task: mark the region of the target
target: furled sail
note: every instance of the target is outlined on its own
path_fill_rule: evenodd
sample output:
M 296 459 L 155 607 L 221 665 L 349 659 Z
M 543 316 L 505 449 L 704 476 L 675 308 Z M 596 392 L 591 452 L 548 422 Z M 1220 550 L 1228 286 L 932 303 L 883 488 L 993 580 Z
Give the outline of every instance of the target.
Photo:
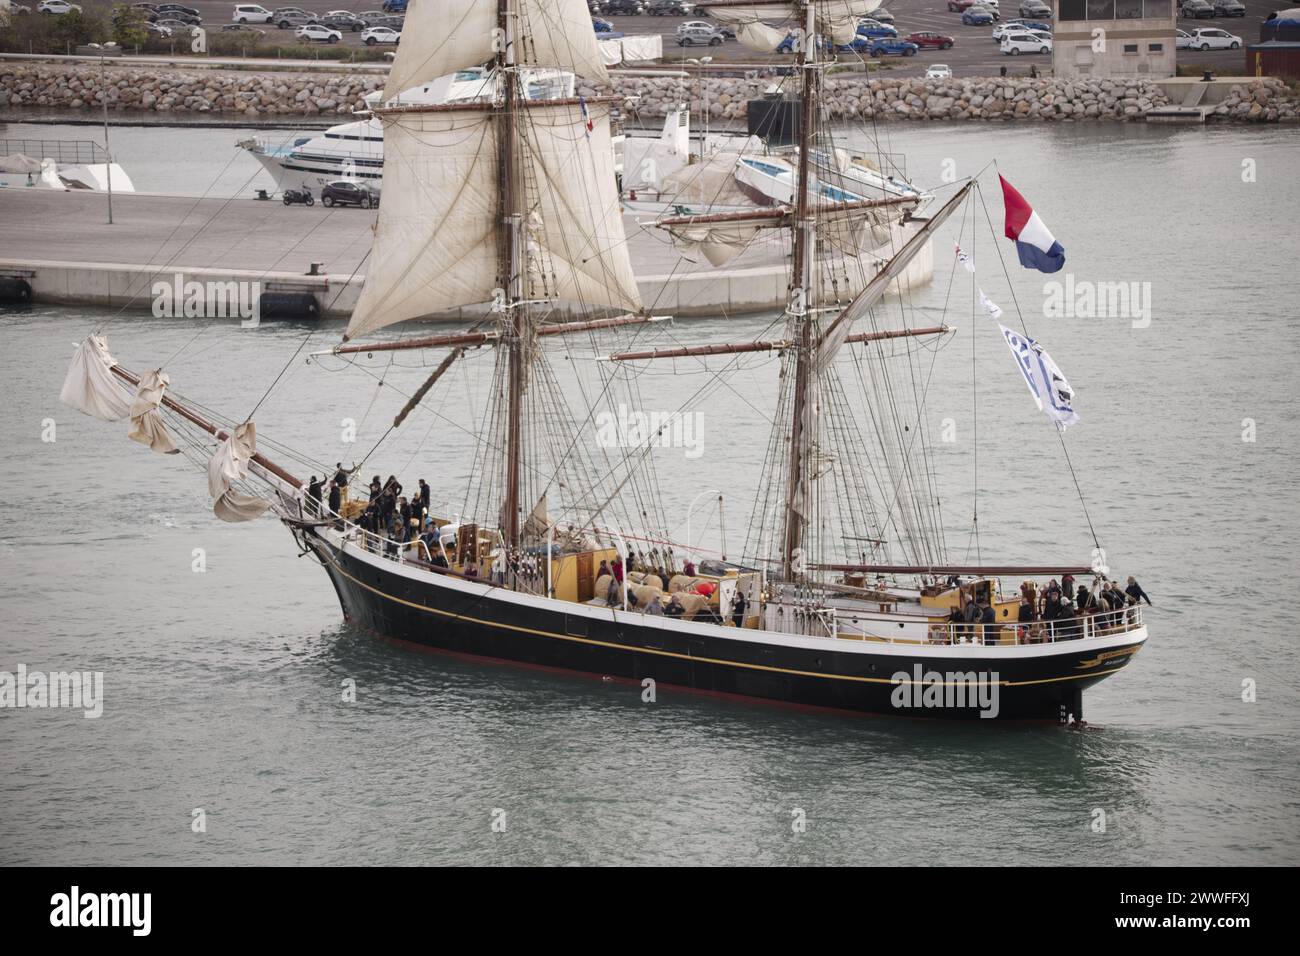
M 272 503 L 259 497 L 238 491 L 234 486 L 248 478 L 248 464 L 256 452 L 256 429 L 254 423 L 250 421 L 239 425 L 218 447 L 208 465 L 209 491 L 214 500 L 213 513 L 224 522 L 239 522 L 251 520 L 261 515 Z
M 482 65 L 496 56 L 499 39 L 497 0 L 411 0 L 402 31 L 403 36 L 383 94 L 385 102 L 413 87 L 468 67 Z M 517 46 L 514 59 L 519 63 L 565 70 L 598 82 L 608 78 L 585 0 L 515 0 Z
M 761 52 L 773 52 L 791 30 L 802 28 L 802 18 L 796 4 L 791 2 L 749 3 L 724 3 L 716 5 L 706 3 L 701 5 L 706 14 L 721 22 L 736 25 L 737 40 L 748 48 Z M 855 36 L 859 19 L 867 16 L 881 5 L 881 0 L 817 0 L 815 5 L 819 32 L 830 36 L 835 44 L 849 43 Z M 783 24 L 780 29 L 772 27 L 771 23 Z
M 104 421 L 120 421 L 127 418 L 131 408 L 130 394 L 110 370 L 117 362 L 108 351 L 105 337 L 92 334 L 77 346 L 60 393 L 61 402 L 88 415 Z
M 164 454 L 177 454 L 179 450 L 172 440 L 164 424 L 159 408 L 170 379 L 167 374 L 159 369 L 151 372 L 141 378 L 135 398 L 130 407 L 129 412 L 133 427 L 128 437 L 147 446 L 153 451 Z
M 382 205 L 365 283 L 346 334 L 350 338 L 409 319 L 495 301 L 498 284 L 499 155 L 497 115 L 478 109 L 420 111 L 416 109 L 385 114 L 385 163 L 383 189 L 386 196 L 402 198 Z M 527 298 L 557 298 L 593 308 L 640 309 L 640 301 L 627 250 L 616 186 L 607 108 L 602 104 L 555 104 L 539 101 L 522 110 L 520 155 L 529 187 Z

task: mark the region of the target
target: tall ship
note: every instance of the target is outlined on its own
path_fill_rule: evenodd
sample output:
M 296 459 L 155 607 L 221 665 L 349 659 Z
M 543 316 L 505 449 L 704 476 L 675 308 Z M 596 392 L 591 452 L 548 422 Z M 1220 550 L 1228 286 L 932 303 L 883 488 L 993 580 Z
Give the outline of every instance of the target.
M 378 122 L 385 142 L 384 192 L 363 292 L 333 357 L 423 352 L 432 370 L 395 418 L 385 437 L 428 406 L 470 351 L 493 349 L 491 396 L 471 463 L 463 513 L 438 515 L 426 496 L 339 470 L 349 492 L 328 494 L 261 450 L 255 420 L 227 418 L 173 391 L 165 368 L 136 374 L 116 362 L 98 330 L 78 346 L 61 400 L 102 420 L 131 422 L 130 437 L 158 452 L 186 451 L 205 467 L 215 515 L 229 522 L 276 516 L 299 551 L 318 560 L 348 621 L 403 646 L 661 687 L 832 711 L 960 719 L 1081 721 L 1084 690 L 1127 666 L 1148 639 L 1141 607 L 1117 598 L 1098 548 L 1087 562 L 1012 555 L 1002 563 L 963 564 L 950 561 L 933 490 L 934 464 L 916 406 L 885 369 L 887 344 L 951 336 L 947 325 L 884 326 L 877 304 L 952 215 L 976 200 L 974 180 L 957 183 L 922 217 L 919 195 L 838 196 L 816 169 L 834 164 L 838 133 L 822 113 L 823 49 L 876 7 L 878 0 L 801 0 L 705 3 L 704 10 L 751 36 L 799 30 L 799 135 L 789 199 L 745 210 L 681 210 L 657 222 L 675 244 L 725 256 L 758 234 L 784 234 L 791 248 L 788 302 L 760 340 L 643 346 L 669 320 L 638 298 L 612 166 L 609 96 L 528 98 L 522 78 L 538 68 L 571 72 L 597 87 L 606 77 L 583 0 L 413 0 Z M 608 376 L 603 395 L 577 396 L 559 387 L 556 364 L 578 354 L 620 370 L 668 360 L 727 362 L 760 352 L 780 357 L 779 391 L 743 549 L 696 565 L 670 533 L 654 468 L 655 429 L 613 449 L 593 438 L 597 410 L 621 389 L 635 402 L 636 376 Z M 1039 342 L 1002 326 L 1020 373 L 1058 430 L 1075 420 L 1070 386 Z M 394 103 L 397 92 L 458 71 L 482 68 L 496 79 L 488 102 Z M 1007 216 L 1022 263 L 1062 261 L 1058 245 L 1032 212 Z M 462 331 L 431 333 L 416 320 L 463 306 L 481 306 L 483 318 Z M 888 259 L 869 268 L 852 261 L 883 238 L 894 245 Z M 616 351 L 597 350 L 595 334 L 641 338 Z M 855 268 L 870 278 L 847 292 L 840 276 Z M 354 469 L 372 470 L 384 439 Z M 682 404 L 709 401 L 707 387 Z

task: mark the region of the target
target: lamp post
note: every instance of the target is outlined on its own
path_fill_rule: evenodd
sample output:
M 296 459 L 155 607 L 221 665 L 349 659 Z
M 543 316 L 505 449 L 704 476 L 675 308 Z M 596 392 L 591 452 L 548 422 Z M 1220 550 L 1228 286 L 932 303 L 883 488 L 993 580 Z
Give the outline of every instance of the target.
M 105 167 L 107 190 L 108 218 L 108 224 L 113 224 L 111 171 L 112 160 L 109 136 L 108 109 L 108 91 L 105 73 L 105 62 L 104 51 L 101 46 L 100 55 L 100 69 L 101 97 L 103 109 L 103 118 L 105 153 L 106 162 Z

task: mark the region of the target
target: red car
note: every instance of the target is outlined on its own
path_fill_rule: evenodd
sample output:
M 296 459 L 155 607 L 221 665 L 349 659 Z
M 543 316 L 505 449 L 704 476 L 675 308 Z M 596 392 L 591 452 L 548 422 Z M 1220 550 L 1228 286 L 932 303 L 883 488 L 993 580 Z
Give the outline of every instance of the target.
M 950 49 L 954 44 L 954 38 L 933 32 L 923 31 L 910 34 L 903 38 L 907 41 L 913 43 L 922 48 L 932 47 L 944 50 Z

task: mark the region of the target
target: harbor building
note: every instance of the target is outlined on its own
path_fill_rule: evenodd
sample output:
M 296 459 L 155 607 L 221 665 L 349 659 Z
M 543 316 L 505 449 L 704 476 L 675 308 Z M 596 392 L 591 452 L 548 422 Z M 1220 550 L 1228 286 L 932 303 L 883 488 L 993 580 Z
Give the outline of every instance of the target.
M 1163 78 L 1174 76 L 1176 71 L 1176 11 L 1172 0 L 1054 0 L 1055 26 L 1053 50 L 1053 70 L 1057 77 L 1123 77 L 1136 75 Z

